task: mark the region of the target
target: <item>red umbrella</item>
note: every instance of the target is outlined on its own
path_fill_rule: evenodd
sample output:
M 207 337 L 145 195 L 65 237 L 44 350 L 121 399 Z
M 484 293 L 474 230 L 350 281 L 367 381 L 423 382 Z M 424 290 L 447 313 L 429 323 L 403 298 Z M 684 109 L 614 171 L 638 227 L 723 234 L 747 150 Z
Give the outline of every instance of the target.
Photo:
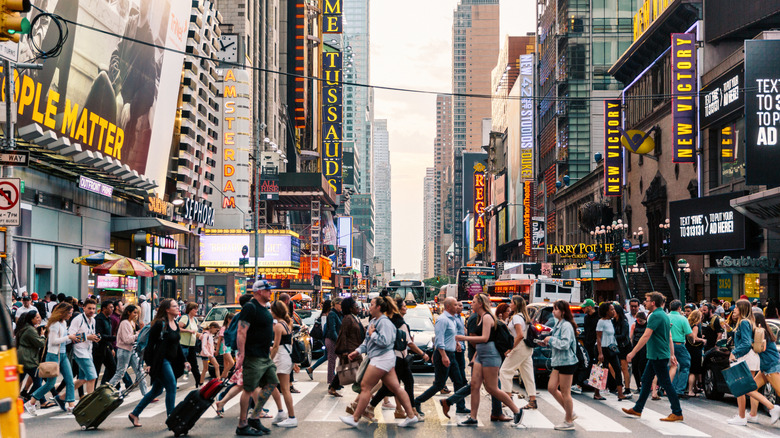
M 123 275 L 145 277 L 151 277 L 155 276 L 155 272 L 152 267 L 145 263 L 131 258 L 124 257 L 116 260 L 111 260 L 104 263 L 93 268 L 93 273 L 100 275 L 112 274 L 113 275 Z

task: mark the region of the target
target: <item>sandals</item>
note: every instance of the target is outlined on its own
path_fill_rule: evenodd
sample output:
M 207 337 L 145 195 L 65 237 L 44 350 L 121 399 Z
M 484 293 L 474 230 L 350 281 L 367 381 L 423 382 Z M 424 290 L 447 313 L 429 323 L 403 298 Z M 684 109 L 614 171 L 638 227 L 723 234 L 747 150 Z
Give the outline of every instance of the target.
M 43 409 L 49 408 L 57 406 L 57 405 L 54 401 L 48 400 L 46 402 L 41 404 L 40 408 Z
M 598 395 L 599 396 L 595 395 L 593 397 L 594 400 L 602 400 L 600 401 L 606 400 L 606 398 L 602 396 Z
M 138 419 L 138 417 L 136 417 L 131 413 L 132 414 L 128 414 L 128 418 L 131 422 L 134 428 L 135 427 L 141 427 L 142 425 L 136 422 Z M 134 416 L 135 418 L 135 419 L 133 418 Z
M 215 411 L 217 416 L 220 418 L 224 418 L 224 406 L 221 408 L 217 408 L 217 406 L 218 402 L 211 406 L 213 407 Z
M 651 399 L 654 400 L 661 400 L 661 397 L 659 396 L 652 396 Z

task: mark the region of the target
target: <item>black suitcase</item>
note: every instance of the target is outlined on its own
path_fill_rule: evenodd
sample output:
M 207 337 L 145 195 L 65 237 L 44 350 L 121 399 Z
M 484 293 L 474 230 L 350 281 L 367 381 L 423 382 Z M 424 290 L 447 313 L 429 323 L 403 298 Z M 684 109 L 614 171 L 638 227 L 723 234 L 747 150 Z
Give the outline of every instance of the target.
M 210 382 L 200 389 L 193 390 L 186 396 L 184 400 L 177 405 L 167 419 L 166 424 L 176 437 L 187 434 L 201 417 L 209 408 L 213 403 L 216 396 L 225 385 L 225 381 L 214 381 L 214 383 Z M 204 397 L 204 394 L 209 394 L 209 397 Z

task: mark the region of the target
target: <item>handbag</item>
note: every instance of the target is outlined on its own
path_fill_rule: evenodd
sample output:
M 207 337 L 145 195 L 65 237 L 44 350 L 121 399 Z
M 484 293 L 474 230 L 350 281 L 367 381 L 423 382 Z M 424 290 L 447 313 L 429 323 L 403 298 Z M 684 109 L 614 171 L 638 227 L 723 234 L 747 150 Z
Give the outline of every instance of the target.
M 37 373 L 37 377 L 42 378 L 56 378 L 59 374 L 59 361 L 56 362 L 44 361 L 43 360 L 46 354 L 48 346 L 48 336 L 46 336 L 45 341 L 46 343 L 41 356 L 41 360 L 38 366 Z
M 338 376 L 340 385 L 349 385 L 355 383 L 357 380 L 357 376 L 362 363 L 363 362 L 362 357 L 360 357 L 354 361 L 342 361 L 342 359 L 339 359 L 339 364 L 336 368 L 336 372 Z
M 757 386 L 746 362 L 742 361 L 734 364 L 729 368 L 723 370 L 722 374 L 726 383 L 730 390 L 731 394 L 737 397 L 741 396 L 753 391 L 757 390 Z
M 590 375 L 586 383 L 590 386 L 598 390 L 604 390 L 606 389 L 608 374 L 608 367 L 603 367 L 597 363 L 592 365 Z
M 362 361 L 358 370 L 356 377 L 355 383 L 353 383 L 352 388 L 353 391 L 359 394 L 361 390 L 361 385 L 362 379 L 367 368 L 369 361 L 368 359 Z

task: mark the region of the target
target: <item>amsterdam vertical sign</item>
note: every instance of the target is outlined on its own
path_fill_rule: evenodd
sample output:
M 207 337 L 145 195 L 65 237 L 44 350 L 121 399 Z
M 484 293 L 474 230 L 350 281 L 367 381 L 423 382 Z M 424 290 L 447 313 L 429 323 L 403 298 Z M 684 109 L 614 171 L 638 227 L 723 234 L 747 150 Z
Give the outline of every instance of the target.
M 621 143 L 621 107 L 622 105 L 620 100 L 605 100 L 604 105 L 604 120 L 605 156 L 604 171 L 605 185 L 604 192 L 606 196 L 621 196 L 623 184 L 623 149 Z
M 338 194 L 342 194 L 343 184 L 343 146 L 342 142 L 343 128 L 343 113 L 342 109 L 343 91 L 342 87 L 343 63 L 343 53 L 337 48 L 323 44 L 322 54 L 321 109 L 321 131 L 322 145 L 321 149 L 322 165 L 322 172 L 331 188 Z M 342 34 L 342 0 L 325 0 L 324 4 L 322 29 L 324 34 Z
M 672 90 L 673 162 L 678 163 L 695 163 L 696 136 L 697 130 L 696 121 L 697 111 L 696 107 L 697 97 L 696 52 L 696 35 L 692 33 L 676 33 L 671 35 Z

